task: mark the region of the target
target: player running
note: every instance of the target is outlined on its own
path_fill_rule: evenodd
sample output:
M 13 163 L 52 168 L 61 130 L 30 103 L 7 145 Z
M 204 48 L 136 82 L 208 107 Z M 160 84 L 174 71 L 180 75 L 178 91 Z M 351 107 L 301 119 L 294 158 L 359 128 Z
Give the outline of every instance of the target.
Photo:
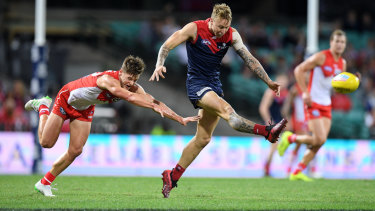
M 158 56 L 155 70 L 149 81 L 159 80 L 159 76 L 163 78 L 166 71 L 164 63 L 168 55 L 169 51 L 186 41 L 186 45 L 188 58 L 188 69 L 186 85 L 188 97 L 195 108 L 199 108 L 199 115 L 203 118 L 198 121 L 196 134 L 183 150 L 181 158 L 173 170 L 166 170 L 162 173 L 163 177 L 163 187 L 162 192 L 165 198 L 168 198 L 172 188 L 177 187 L 177 183 L 187 167 L 191 164 L 201 151 L 210 141 L 214 130 L 220 118 L 226 120 L 231 127 L 236 130 L 242 132 L 260 135 L 264 136 L 267 140 L 273 143 L 277 141 L 278 137 L 282 130 L 286 125 L 287 121 L 283 118 L 278 124 L 267 126 L 257 124 L 238 115 L 231 106 L 222 98 L 223 94 L 222 85 L 219 78 L 220 74 L 221 61 L 230 46 L 233 46 L 236 51 L 244 61 L 246 65 L 262 79 L 268 86 L 271 89 L 279 95 L 280 89 L 280 84 L 271 80 L 257 59 L 251 54 L 243 43 L 240 35 L 234 28 L 230 27 L 232 18 L 232 14 L 230 8 L 225 4 L 215 4 L 211 17 L 205 20 L 200 20 L 189 23 L 169 37 L 161 47 Z
M 286 150 L 291 143 L 304 143 L 308 145 L 307 150 L 297 168 L 290 176 L 290 180 L 296 180 L 311 181 L 313 180 L 302 173 L 302 172 L 314 157 L 320 148 L 325 142 L 329 133 L 331 125 L 331 81 L 334 76 L 346 70 L 346 61 L 342 57 L 347 42 L 345 33 L 341 30 L 336 30 L 331 34 L 330 41 L 330 48 L 314 54 L 296 67 L 294 71 L 297 83 L 303 93 L 302 96 L 307 112 L 308 126 L 313 135 L 298 135 L 291 132 L 287 131 L 282 134 L 278 149 L 280 156 L 283 156 Z M 305 73 L 311 70 L 308 86 L 305 79 Z
M 290 89 L 283 105 L 282 110 L 283 115 L 287 117 L 291 116 L 291 125 L 292 131 L 296 134 L 300 135 L 304 134 L 308 134 L 308 127 L 306 118 L 305 109 L 302 97 L 302 92 L 297 83 L 295 83 Z M 295 147 L 291 153 L 289 166 L 287 168 L 287 175 L 291 174 L 292 166 L 296 161 L 298 155 L 298 151 L 301 145 L 300 143 L 296 143 Z
M 55 144 L 61 131 L 61 127 L 66 119 L 70 119 L 70 141 L 68 149 L 59 159 L 55 161 L 50 171 L 46 173 L 44 177 L 35 184 L 35 189 L 44 195 L 49 197 L 54 196 L 51 190 L 51 184 L 59 174 L 65 170 L 81 153 L 89 135 L 95 107 L 96 104 L 105 104 L 115 102 L 122 99 L 138 106 L 152 109 L 163 117 L 163 115 L 184 125 L 192 121 L 198 121 L 199 116 L 196 116 L 184 118 L 178 115 L 163 103 L 154 99 L 151 95 L 146 93 L 142 87 L 136 83 L 145 68 L 142 58 L 131 56 L 126 57 L 120 70 L 116 71 L 109 70 L 102 72 L 97 72 L 66 84 L 59 92 L 55 100 L 51 115 L 49 115 L 49 109 L 52 99 L 47 96 L 40 99 L 35 99 L 28 101 L 25 105 L 25 109 L 29 111 L 34 110 L 39 112 L 39 122 L 38 133 L 40 145 L 44 148 L 52 148 Z

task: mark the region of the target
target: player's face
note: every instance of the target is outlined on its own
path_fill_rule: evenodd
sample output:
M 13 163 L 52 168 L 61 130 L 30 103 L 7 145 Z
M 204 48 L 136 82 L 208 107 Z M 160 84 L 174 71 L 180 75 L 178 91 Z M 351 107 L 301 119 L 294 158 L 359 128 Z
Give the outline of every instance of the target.
M 222 37 L 228 30 L 230 26 L 231 22 L 225 19 L 217 18 L 213 18 L 215 19 L 211 19 L 211 30 L 214 35 L 218 38 Z
M 139 75 L 134 75 L 124 72 L 120 71 L 120 83 L 122 88 L 124 88 L 128 90 L 133 86 L 134 86 L 134 85 L 139 78 Z
M 338 54 L 342 54 L 344 52 L 346 45 L 346 36 L 338 35 L 334 35 L 333 39 L 330 42 L 330 44 L 332 51 Z

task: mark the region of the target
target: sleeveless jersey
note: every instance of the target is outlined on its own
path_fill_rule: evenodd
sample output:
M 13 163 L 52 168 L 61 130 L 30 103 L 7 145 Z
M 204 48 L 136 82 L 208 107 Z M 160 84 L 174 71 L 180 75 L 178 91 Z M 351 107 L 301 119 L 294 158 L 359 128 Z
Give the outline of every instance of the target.
M 271 105 L 269 111 L 270 109 L 270 113 L 272 120 L 273 118 L 273 122 L 277 122 L 281 121 L 283 117 L 282 118 L 281 109 L 283 104 L 288 94 L 288 90 L 286 89 L 282 89 L 280 92 L 280 96 L 278 98 L 274 92 L 274 99 Z
M 65 86 L 69 89 L 70 93 L 68 100 L 68 104 L 72 106 L 75 110 L 86 110 L 89 106 L 97 104 L 105 104 L 115 102 L 121 99 L 120 98 L 113 96 L 108 90 L 104 90 L 98 87 L 96 83 L 99 76 L 105 75 L 109 75 L 118 80 L 119 80 L 119 71 L 108 70 L 106 71 L 93 73 L 89 75 L 76 80 L 69 83 Z
M 343 60 L 341 56 L 336 62 L 330 50 L 325 50 L 321 52 L 323 52 L 326 57 L 324 64 L 322 66 L 318 66 L 313 69 L 310 74 L 309 86 L 308 87 L 312 101 L 317 104 L 325 106 L 331 106 L 331 81 L 334 76 L 342 72 L 343 72 Z
M 205 79 L 209 81 L 213 79 L 219 80 L 221 62 L 226 53 L 228 49 L 232 44 L 232 28 L 230 27 L 226 33 L 220 38 L 216 38 L 209 30 L 208 25 L 210 19 L 194 21 L 197 26 L 197 35 L 195 41 L 188 41 L 186 44 L 188 59 L 188 80 L 197 78 L 200 79 Z

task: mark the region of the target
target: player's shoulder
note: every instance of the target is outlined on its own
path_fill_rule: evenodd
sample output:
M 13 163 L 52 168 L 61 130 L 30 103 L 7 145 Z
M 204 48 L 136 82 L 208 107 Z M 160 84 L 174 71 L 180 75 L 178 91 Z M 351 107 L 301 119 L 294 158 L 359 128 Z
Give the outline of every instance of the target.
M 323 65 L 326 60 L 327 56 L 326 51 L 320 51 L 316 53 L 315 53 L 309 57 L 309 60 L 313 62 L 318 65 Z
M 190 30 L 188 29 L 192 30 L 196 30 L 198 26 L 198 24 L 194 21 L 192 22 L 190 22 L 184 26 L 184 28 Z

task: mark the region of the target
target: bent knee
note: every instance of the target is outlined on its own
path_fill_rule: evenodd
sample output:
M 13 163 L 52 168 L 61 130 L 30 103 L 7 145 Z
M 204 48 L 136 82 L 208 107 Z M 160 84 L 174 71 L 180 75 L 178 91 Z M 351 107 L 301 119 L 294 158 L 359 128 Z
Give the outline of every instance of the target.
M 81 148 L 73 148 L 75 149 L 69 148 L 68 151 L 68 155 L 73 158 L 75 158 L 79 156 L 82 152 L 83 149 Z
M 325 143 L 326 139 L 325 137 L 315 137 L 313 146 L 315 147 L 319 147 L 319 148 Z
M 233 108 L 231 107 L 233 106 L 228 105 L 224 107 L 225 113 L 230 114 L 234 112 L 235 112 Z
M 196 143 L 197 145 L 203 148 L 204 147 L 211 141 L 211 136 L 208 136 L 204 137 L 200 137 L 198 138 L 197 136 Z
M 51 141 L 42 138 L 42 139 L 39 140 L 39 144 L 40 142 L 41 147 L 46 148 L 52 148 L 54 146 L 54 142 L 49 142 Z

